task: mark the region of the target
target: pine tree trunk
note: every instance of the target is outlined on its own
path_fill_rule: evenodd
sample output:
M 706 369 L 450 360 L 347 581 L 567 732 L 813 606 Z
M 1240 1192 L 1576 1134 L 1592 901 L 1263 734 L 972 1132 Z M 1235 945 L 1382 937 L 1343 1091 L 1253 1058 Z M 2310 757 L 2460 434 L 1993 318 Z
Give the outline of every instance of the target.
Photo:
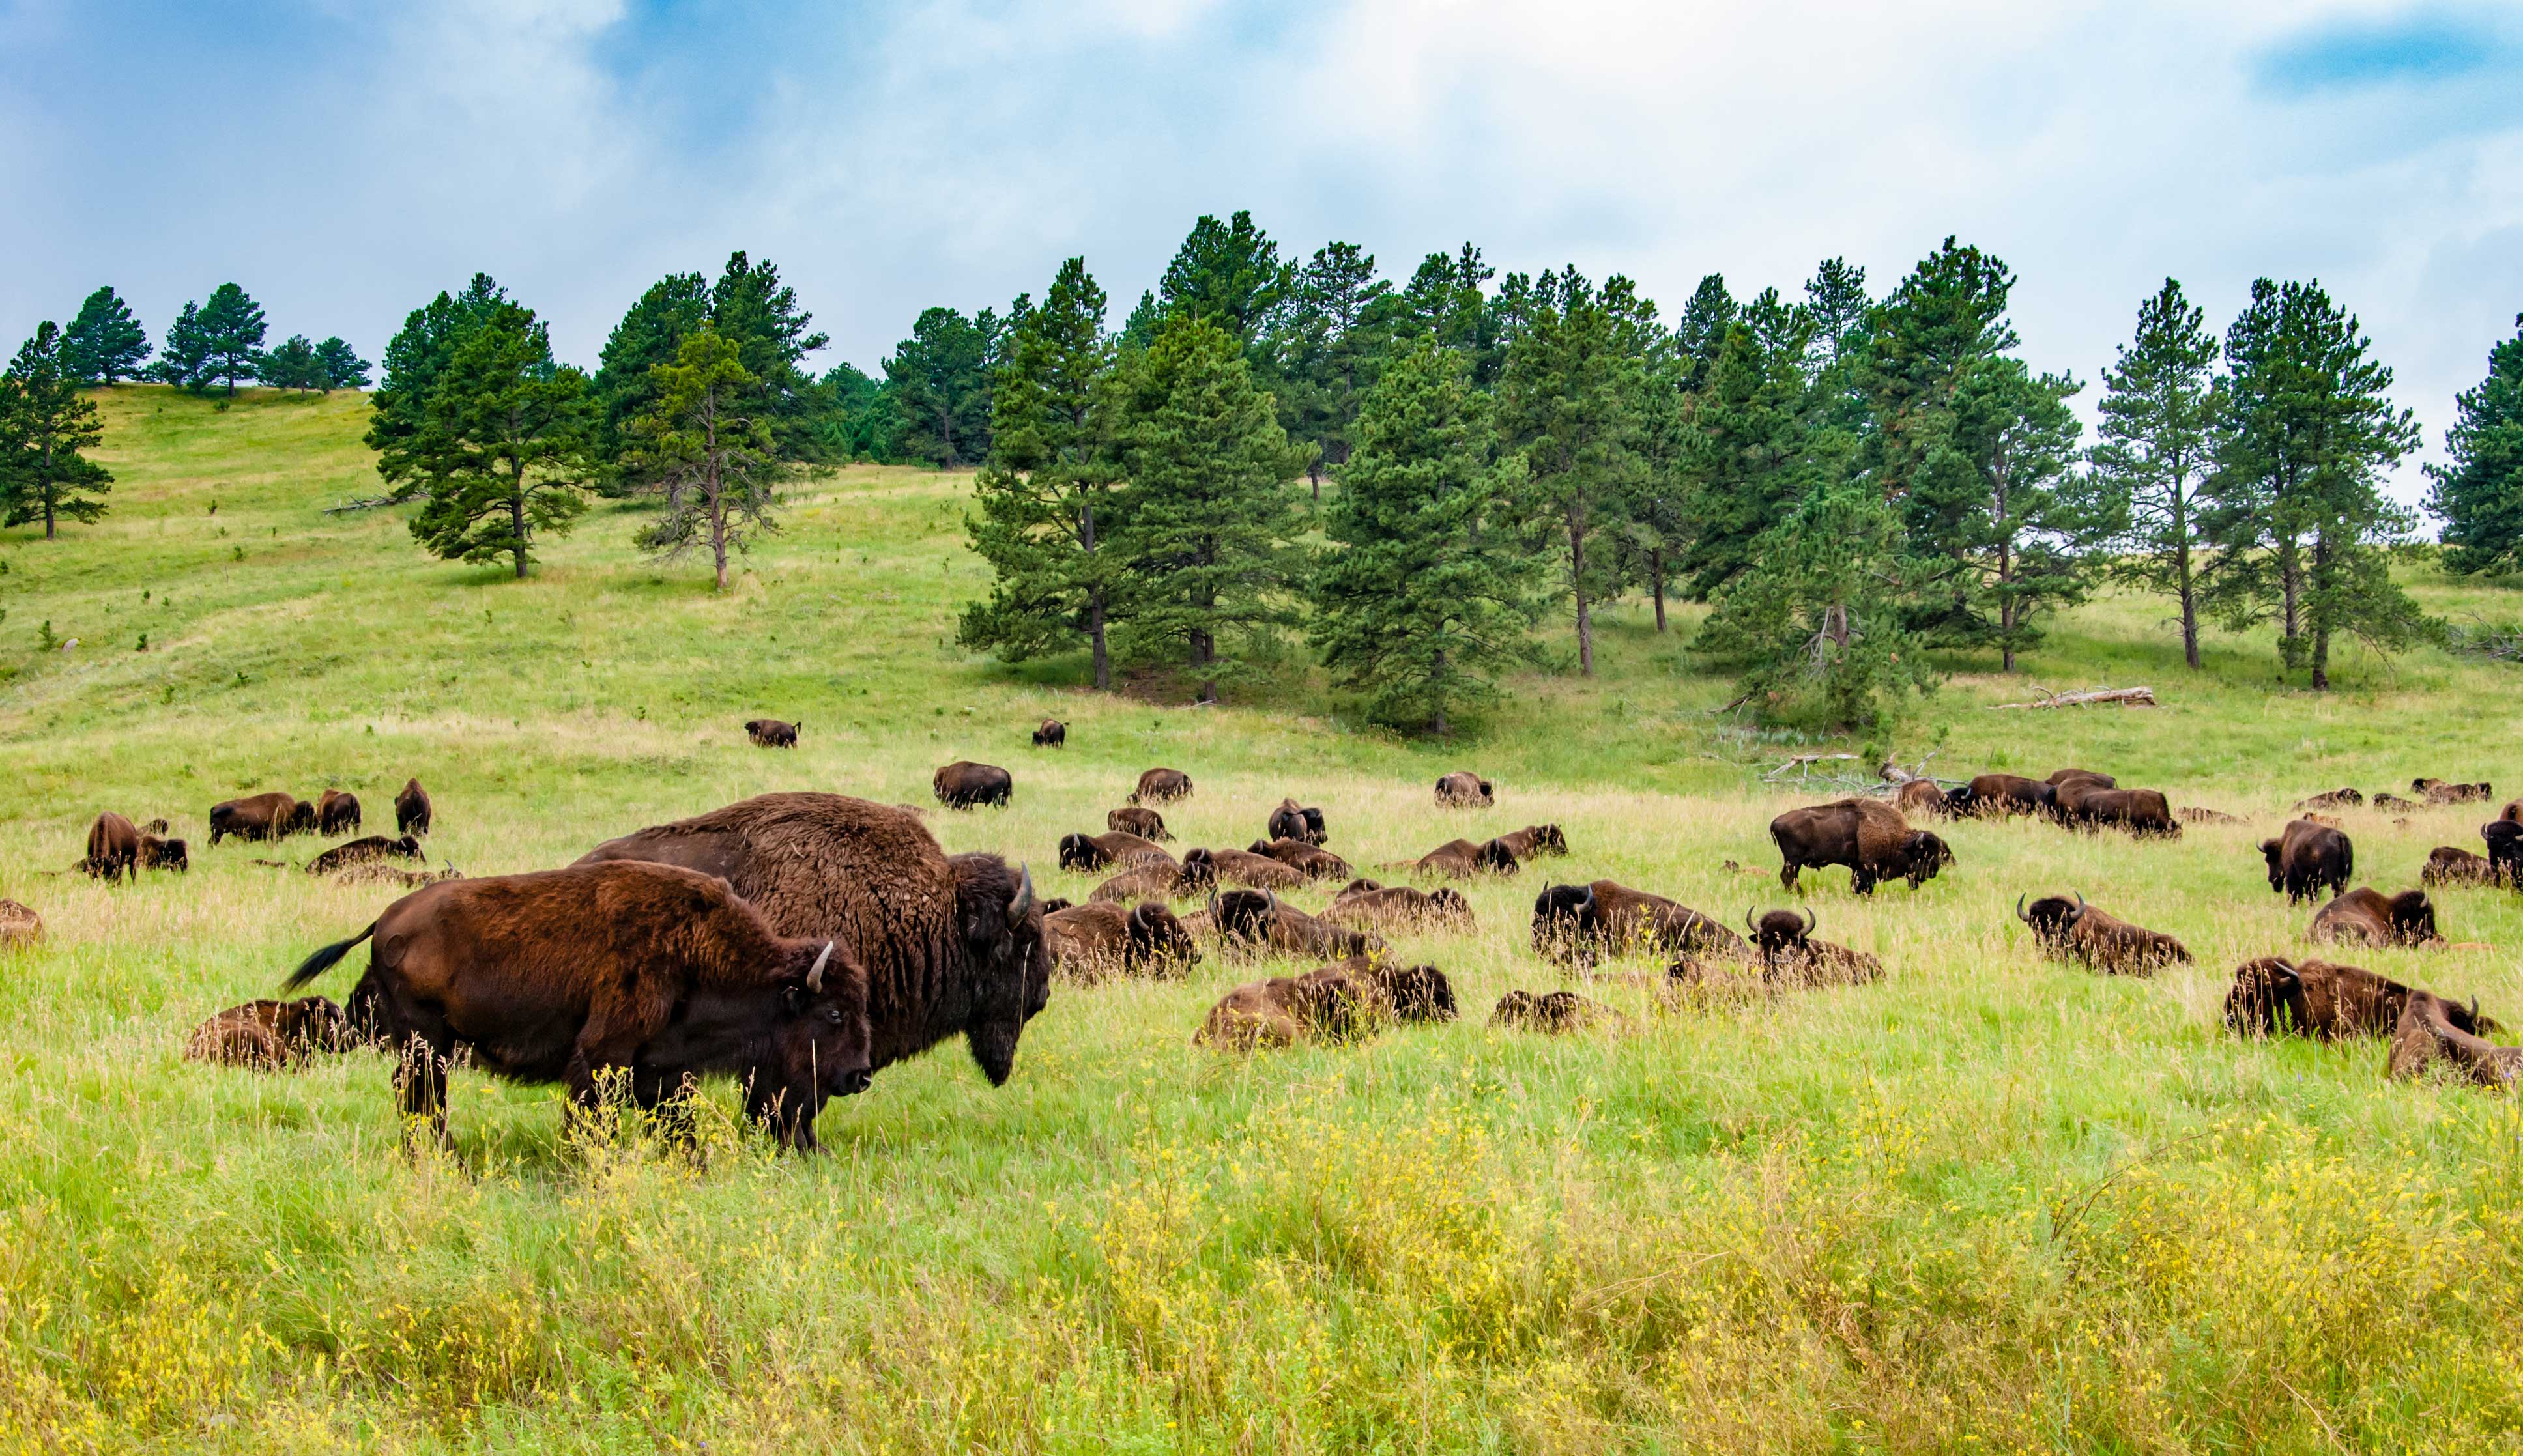
M 45 540 L 51 540 L 56 539 L 56 514 L 53 494 L 48 490 L 43 495 L 44 512 Z
M 1442 684 L 1446 664 L 1446 653 L 1440 648 L 1434 655 L 1430 683 L 1432 690 L 1433 724 L 1435 733 L 1442 738 L 1450 735 Z
M 2328 613 L 2317 613 L 2312 624 L 2312 652 L 2310 670 L 2310 685 L 2317 691 L 2326 691 L 2330 686 L 2326 672 L 2330 638 Z M 2327 533 L 2315 536 L 2311 570 L 2316 589 L 2327 582 L 2330 553 Z
M 1571 576 L 1580 657 L 1581 677 L 1591 678 L 1593 673 L 1592 629 L 1590 606 L 1584 585 L 1585 562 L 1582 515 L 1572 510 L 1568 519 L 1572 566 Z
M 727 563 L 725 483 L 722 471 L 723 459 L 716 446 L 714 412 L 705 410 L 705 450 L 703 472 L 704 503 L 710 526 L 717 593 L 727 590 Z
M 527 575 L 527 542 L 525 517 L 525 497 L 522 483 L 522 470 L 512 482 L 510 509 L 514 545 L 513 553 L 516 580 L 524 580 Z
M 1655 630 L 1662 634 L 1667 629 L 1663 552 L 1658 549 L 1649 552 L 1654 610 Z
M 2200 669 L 2196 590 L 2187 526 L 2187 499 L 2176 484 L 2172 503 L 2171 522 L 2175 544 L 2175 565 L 2182 634 L 2186 664 L 2193 671 Z
M 1089 624 L 1092 646 L 1094 687 L 1100 691 L 1109 691 L 1111 687 L 1111 671 L 1107 637 L 1106 605 L 1101 588 L 1089 592 Z
M 2283 612 L 2282 623 L 2282 648 L 2294 644 L 2302 636 L 2300 616 L 2301 573 L 2297 542 L 2291 538 L 2280 541 L 2279 552 Z

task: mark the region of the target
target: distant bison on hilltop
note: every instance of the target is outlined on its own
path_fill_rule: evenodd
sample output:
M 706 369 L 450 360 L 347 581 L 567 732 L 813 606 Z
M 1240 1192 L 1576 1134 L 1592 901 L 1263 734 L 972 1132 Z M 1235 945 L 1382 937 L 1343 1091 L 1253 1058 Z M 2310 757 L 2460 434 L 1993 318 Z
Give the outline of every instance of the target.
M 795 748 L 801 725 L 774 719 L 765 718 L 748 721 L 744 726 L 751 742 L 757 746 L 768 748 Z
M 950 809 L 967 810 L 983 805 L 1005 808 L 1012 801 L 1013 775 L 1003 768 L 967 761 L 959 761 L 937 769 L 933 776 L 933 792 L 936 799 Z

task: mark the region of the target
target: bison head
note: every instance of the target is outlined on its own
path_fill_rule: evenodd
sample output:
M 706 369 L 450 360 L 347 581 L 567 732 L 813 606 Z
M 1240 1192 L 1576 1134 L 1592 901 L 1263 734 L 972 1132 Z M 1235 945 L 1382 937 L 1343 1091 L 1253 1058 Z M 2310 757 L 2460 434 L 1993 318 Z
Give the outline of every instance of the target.
M 2284 883 L 2282 865 L 2282 841 L 2276 837 L 2261 842 L 2260 846 L 2266 862 L 2266 872 L 2269 885 L 2273 891 L 2282 890 Z
M 1148 902 L 1135 907 L 1126 916 L 1125 931 L 1135 960 L 1145 963 L 1171 963 L 1186 967 L 1196 964 L 1200 959 L 1196 945 L 1177 917 L 1163 904 Z
M 1452 887 L 1442 887 L 1430 893 L 1428 899 L 1431 910 L 1442 916 L 1468 922 L 1473 916 L 1474 912 L 1467 898 Z
M 2302 979 L 2295 966 L 2281 960 L 2269 958 L 2247 963 L 2238 968 L 2225 1001 L 2224 1017 L 2227 1028 L 2237 1035 L 2270 1036 L 2289 1028 L 2300 1028 L 2309 1025 L 2309 1007 Z
M 1221 895 L 1213 891 L 1208 906 L 1215 931 L 1221 936 L 1258 941 L 1267 937 L 1276 918 L 1278 907 L 1274 897 L 1265 892 L 1247 889 L 1233 889 Z
M 2523 870 L 2523 822 L 2501 819 L 2481 824 L 2480 833 L 2485 843 L 2492 866 L 2501 873 L 2512 875 Z
M 1928 879 L 1934 877 L 1941 868 L 1955 863 L 1953 853 L 1940 837 L 1929 831 L 1912 831 L 1904 838 L 1902 848 L 1903 875 L 1914 890 Z
M 975 998 L 966 1026 L 968 1045 L 978 1066 L 993 1086 L 1002 1085 L 1012 1071 L 1018 1042 L 1025 1022 L 1048 1006 L 1051 964 L 1029 869 L 1012 870 L 999 856 L 976 852 L 949 857 L 957 882 L 957 918 L 965 956 L 972 968 Z
M 774 1127 L 786 1145 L 806 1151 L 814 1149 L 813 1121 L 827 1099 L 863 1093 L 872 1081 L 873 1041 L 868 1012 L 868 987 L 864 968 L 833 940 L 793 942 L 792 963 L 779 978 L 778 1016 L 771 1035 L 781 1085 L 756 1084 L 749 1093 L 750 1110 Z
M 1081 832 L 1073 832 L 1063 836 L 1058 845 L 1059 865 L 1065 870 L 1091 870 L 1100 869 L 1111 863 L 1111 856 L 1089 836 Z
M 1774 960 L 1780 952 L 1791 949 L 1802 950 L 1814 929 L 1818 926 L 1818 917 L 1808 909 L 1801 915 L 1794 911 L 1776 910 L 1757 916 L 1747 907 L 1746 924 L 1765 960 Z
M 2412 944 L 2423 944 L 2441 939 L 2433 907 L 2424 890 L 2410 889 L 2389 897 L 2388 913 L 2396 939 Z
M 1377 967 L 1366 974 L 1378 984 L 1397 1020 L 1407 1022 L 1452 1021 L 1458 1015 L 1456 999 L 1449 978 L 1432 964 L 1404 967 Z
M 1482 843 L 1475 852 L 1474 863 L 1478 869 L 1500 874 L 1513 874 L 1519 871 L 1519 863 L 1512 849 L 1500 840 L 1494 838 Z
M 1213 852 L 1206 848 L 1196 848 L 1186 854 L 1182 862 L 1178 878 L 1181 884 L 1187 886 L 1215 885 L 1218 880 L 1215 858 Z
M 2025 896 L 2019 895 L 2018 917 L 2029 926 L 2038 939 L 2053 944 L 2063 941 L 2086 910 L 2086 903 L 2080 892 L 2072 903 L 2062 897 L 2047 897 L 2025 909 Z
M 1564 955 L 1594 917 L 1595 896 L 1591 885 L 1554 884 L 1547 887 L 1535 902 L 1532 923 L 1532 942 L 1537 953 L 1547 955 Z

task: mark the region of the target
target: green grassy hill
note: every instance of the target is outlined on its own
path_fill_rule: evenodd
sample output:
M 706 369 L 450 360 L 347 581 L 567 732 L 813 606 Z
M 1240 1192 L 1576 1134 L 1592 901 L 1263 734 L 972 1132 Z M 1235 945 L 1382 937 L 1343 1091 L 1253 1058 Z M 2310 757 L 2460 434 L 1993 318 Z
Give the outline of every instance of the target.
M 600 505 L 527 583 L 424 557 L 395 512 L 323 513 L 373 489 L 360 397 L 200 399 L 126 388 L 105 396 L 114 513 L 56 541 L 0 532 L 0 893 L 40 909 L 50 934 L 0 967 L 0 1445 L 35 1449 L 800 1450 L 1880 1450 L 2507 1449 L 2522 1427 L 2515 1105 L 2464 1088 L 2385 1085 L 2380 1045 L 2239 1044 L 2216 1028 L 2229 967 L 2249 955 L 2305 953 L 2308 915 L 2267 892 L 2255 844 L 2308 792 L 2436 775 L 2522 789 L 2510 669 L 2430 653 L 2348 658 L 2333 695 L 2274 690 L 2268 642 L 2220 636 L 2193 676 L 2156 601 L 2114 596 L 2066 616 L 2016 680 L 1967 659 L 1895 746 L 1948 774 L 2085 764 L 2251 820 L 2151 846 L 2012 822 L 1953 826 L 1959 866 L 1926 887 L 1855 899 L 1836 870 L 1806 886 L 1827 934 L 1882 956 L 1883 985 L 1673 1011 L 1600 986 L 1632 1018 L 1617 1031 L 1551 1042 L 1483 1026 L 1501 991 L 1560 984 L 1526 943 L 1530 900 L 1545 880 L 1618 877 L 1721 916 L 1783 902 L 1765 823 L 1799 798 L 1756 781 L 1789 747 L 1732 734 L 1711 712 L 1730 695 L 1634 609 L 1610 614 L 1596 681 L 1535 674 L 1470 737 L 1434 745 L 1368 730 L 1301 663 L 1215 710 L 1080 692 L 1076 663 L 1011 672 L 953 646 L 953 611 L 986 583 L 961 542 L 966 476 L 853 467 L 791 489 L 785 526 L 722 598 L 697 567 L 649 567 L 629 546 L 637 510 Z M 1096 827 L 1145 766 L 1186 768 L 1200 792 L 1168 815 L 1186 844 L 1247 842 L 1283 793 L 1328 809 L 1335 849 L 1365 868 L 1462 833 L 1555 820 L 1575 853 L 1471 891 L 1481 928 L 1399 945 L 1455 977 L 1465 1018 L 1351 1048 L 1223 1059 L 1187 1045 L 1204 1008 L 1235 980 L 1306 967 L 1206 961 L 1187 983 L 1059 988 L 1001 1091 L 944 1048 L 824 1115 L 828 1158 L 787 1161 L 722 1128 L 697 1165 L 640 1137 L 565 1141 L 554 1092 L 457 1077 L 452 1157 L 402 1158 L 382 1064 L 361 1057 L 269 1077 L 182 1061 L 189 1027 L 372 917 L 393 892 L 319 883 L 203 843 L 210 803 L 262 788 L 357 791 L 374 826 L 410 774 L 438 798 L 433 855 L 475 874 L 556 866 L 610 834 L 775 788 L 820 788 L 924 804 L 932 768 L 965 757 L 1015 770 L 1013 810 L 928 818 L 946 846 L 1024 856 L 1056 894 L 1093 883 L 1051 869 L 1059 833 Z M 2453 950 L 2357 953 L 2360 963 L 2523 1018 L 2523 901 L 2457 888 L 2438 895 Z M 2022 889 L 2066 888 L 2186 940 L 2200 961 L 2151 981 L 2103 978 L 2042 961 L 2009 912 Z M 192 873 L 111 890 L 63 873 L 103 808 L 170 819 L 195 845 Z M 2348 816 L 2362 882 L 2407 886 L 2431 844 L 2478 844 L 2469 807 Z M 1988 704 L 2099 683 L 2155 685 L 2162 710 L 1991 713 Z M 1501 807 L 1473 821 L 1433 808 L 1429 782 L 1456 766 L 1498 780 Z M 2415 580 L 2432 610 L 2505 616 L 2495 589 Z M 752 749 L 739 724 L 765 714 L 803 721 L 795 753 Z M 1066 752 L 1025 746 L 1046 713 L 1071 722 Z

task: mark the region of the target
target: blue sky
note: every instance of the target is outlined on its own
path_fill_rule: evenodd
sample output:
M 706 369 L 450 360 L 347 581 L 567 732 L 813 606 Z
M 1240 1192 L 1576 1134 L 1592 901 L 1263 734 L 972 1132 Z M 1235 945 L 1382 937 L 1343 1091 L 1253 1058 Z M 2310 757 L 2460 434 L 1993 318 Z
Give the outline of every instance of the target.
M 2523 305 L 2523 27 L 2517 8 L 2302 3 L 1762 5 L 1374 0 L 1321 6 L 1173 0 L 801 6 L 718 0 L 227 0 L 220 4 L 0 0 L 0 333 L 14 341 L 111 281 L 158 332 L 183 303 L 234 278 L 263 303 L 278 332 L 342 333 L 372 358 L 408 308 L 485 269 L 550 319 L 563 352 L 590 362 L 627 303 L 665 271 L 715 268 L 737 247 L 778 261 L 846 358 L 873 369 L 922 306 L 1001 305 L 1081 252 L 1121 309 L 1150 284 L 1195 215 L 1245 208 L 1294 250 L 1351 238 L 1404 276 L 1424 253 L 1474 240 L 1502 267 L 1627 271 L 1671 309 L 1704 272 L 1791 292 L 1823 256 L 1846 255 L 1882 290 L 1949 232 L 1997 252 L 2020 273 L 2014 315 L 2033 362 L 2093 380 L 2161 278 L 2179 276 L 2220 327 L 2258 275 L 2320 278 L 2362 318 L 2433 443 Z

